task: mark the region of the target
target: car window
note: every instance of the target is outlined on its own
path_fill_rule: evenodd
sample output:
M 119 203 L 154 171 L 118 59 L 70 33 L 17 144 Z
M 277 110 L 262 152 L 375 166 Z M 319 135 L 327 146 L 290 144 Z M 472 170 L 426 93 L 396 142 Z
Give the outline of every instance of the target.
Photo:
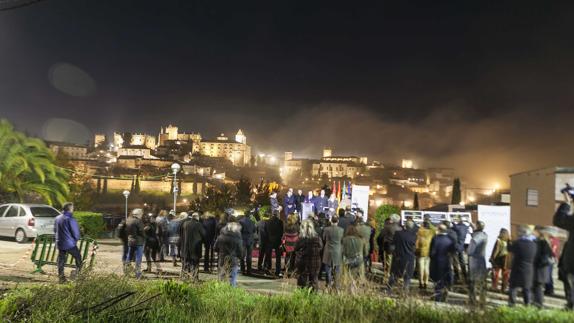
M 21 207 L 19 205 L 18 209 L 19 207 L 19 217 L 23 217 L 27 215 L 26 214 L 25 210 Z
M 3 205 L 5 206 L 1 206 L 0 209 L 0 217 L 2 217 L 4 213 L 9 206 L 10 205 Z
M 17 217 L 19 212 L 19 207 L 17 206 L 14 206 L 10 207 L 5 215 L 5 217 Z
M 56 209 L 49 207 L 30 207 L 31 213 L 36 217 L 55 217 L 59 215 L 60 214 Z

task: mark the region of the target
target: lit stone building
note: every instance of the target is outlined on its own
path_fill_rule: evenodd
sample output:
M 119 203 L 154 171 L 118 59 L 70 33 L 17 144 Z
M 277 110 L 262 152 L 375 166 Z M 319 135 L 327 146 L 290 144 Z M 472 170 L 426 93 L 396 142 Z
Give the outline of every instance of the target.
M 113 136 L 113 140 L 114 150 L 118 150 L 119 148 L 131 146 L 143 146 L 148 148 L 153 151 L 157 146 L 155 137 L 150 135 L 139 133 L 118 133 L 114 132 Z
M 94 148 L 106 148 L 101 146 L 104 145 L 106 141 L 106 135 L 104 134 L 95 134 L 94 137 Z
M 49 149 L 51 149 L 56 155 L 61 152 L 66 154 L 70 159 L 83 159 L 87 158 L 87 153 L 88 147 L 86 146 L 76 144 L 59 142 L 55 142 L 47 141 L 46 143 Z
M 320 161 L 312 163 L 312 177 L 321 177 L 326 174 L 329 178 L 336 177 L 345 177 L 354 178 L 359 175 L 367 163 L 368 161 L 367 157 L 347 156 L 334 156 L 331 148 L 325 148 L 323 151 L 323 156 Z
M 251 147 L 247 143 L 247 139 L 240 128 L 235 137 L 235 140 L 231 140 L 223 134 L 219 136 L 214 140 L 201 140 L 199 150 L 199 154 L 211 157 L 221 157 L 229 160 L 236 166 L 244 166 L 249 163 L 251 156 Z
M 158 146 L 169 146 L 170 143 L 182 144 L 182 143 L 186 144 L 192 142 L 194 151 L 199 151 L 199 144 L 202 139 L 201 135 L 198 133 L 180 133 L 177 126 L 170 125 L 164 128 L 161 128 L 158 138 Z
M 136 146 L 131 146 L 121 147 L 117 149 L 117 157 L 129 156 L 132 157 L 140 157 L 144 159 L 151 159 L 155 158 L 155 157 L 151 155 L 151 149 L 143 145 L 134 145 Z

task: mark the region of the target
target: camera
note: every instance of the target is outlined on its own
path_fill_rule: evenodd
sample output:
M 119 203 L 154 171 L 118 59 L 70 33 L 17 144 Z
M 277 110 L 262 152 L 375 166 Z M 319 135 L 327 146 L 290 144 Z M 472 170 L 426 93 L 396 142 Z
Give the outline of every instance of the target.
M 572 187 L 567 183 L 565 187 L 559 192 L 563 193 L 567 193 L 570 197 L 574 199 L 574 188 Z

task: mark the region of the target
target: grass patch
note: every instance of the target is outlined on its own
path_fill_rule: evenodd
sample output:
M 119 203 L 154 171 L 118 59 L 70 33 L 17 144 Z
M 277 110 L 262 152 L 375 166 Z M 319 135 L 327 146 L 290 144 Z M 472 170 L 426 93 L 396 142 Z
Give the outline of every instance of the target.
M 370 295 L 338 295 L 310 293 L 306 290 L 300 290 L 288 295 L 266 295 L 251 293 L 239 288 L 232 288 L 228 284 L 211 281 L 200 284 L 190 284 L 178 281 L 136 281 L 113 275 L 94 275 L 84 278 L 73 284 L 61 285 L 45 284 L 32 287 L 21 287 L 4 294 L 0 302 L 0 322 L 76 322 L 80 321 L 101 322 L 327 322 L 479 322 L 574 322 L 574 313 L 554 310 L 537 310 L 533 308 L 508 308 L 504 307 L 482 311 L 467 311 L 457 308 L 450 308 L 408 299 L 397 300 Z M 119 295 L 129 295 L 121 301 L 114 298 Z

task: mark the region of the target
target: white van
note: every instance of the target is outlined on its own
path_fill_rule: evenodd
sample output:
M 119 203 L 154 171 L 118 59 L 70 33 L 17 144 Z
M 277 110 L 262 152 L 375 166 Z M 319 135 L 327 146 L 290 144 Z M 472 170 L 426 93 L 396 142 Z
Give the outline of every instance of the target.
M 0 205 L 0 236 L 9 237 L 14 237 L 18 243 L 22 243 L 41 234 L 54 234 L 54 226 L 55 218 L 61 213 L 56 209 L 48 205 L 36 204 L 23 204 L 12 203 Z

